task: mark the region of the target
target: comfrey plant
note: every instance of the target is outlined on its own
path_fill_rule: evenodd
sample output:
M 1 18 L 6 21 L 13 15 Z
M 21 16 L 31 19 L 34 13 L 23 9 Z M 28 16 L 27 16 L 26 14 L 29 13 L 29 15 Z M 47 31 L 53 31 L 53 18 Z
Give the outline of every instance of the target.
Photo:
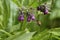
M 47 13 L 48 15 L 48 10 L 46 6 L 44 5 L 40 5 L 42 6 L 38 6 L 37 9 L 39 11 L 43 12 L 45 16 Z M 30 22 L 31 20 L 35 20 L 35 16 L 34 13 L 32 13 L 28 11 L 27 13 L 26 11 L 27 17 L 26 15 L 27 19 L 27 22 Z M 22 10 L 19 14 L 18 19 L 20 21 L 24 21 L 24 14 Z M 33 9 L 31 8 L 30 8 L 31 10 Z
M 40 5 L 42 6 L 39 6 L 38 5 L 37 10 L 43 12 L 45 14 L 43 15 L 48 14 L 48 10 L 46 6 L 44 5 Z

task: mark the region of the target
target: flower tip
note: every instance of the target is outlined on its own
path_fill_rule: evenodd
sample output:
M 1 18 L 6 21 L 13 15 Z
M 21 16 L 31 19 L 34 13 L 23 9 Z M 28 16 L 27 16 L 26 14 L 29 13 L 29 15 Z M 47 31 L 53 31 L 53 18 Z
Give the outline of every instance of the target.
M 19 16 L 18 19 L 20 21 L 24 21 L 24 16 Z
M 47 14 L 48 14 L 48 10 L 47 9 L 44 11 L 44 15 Z

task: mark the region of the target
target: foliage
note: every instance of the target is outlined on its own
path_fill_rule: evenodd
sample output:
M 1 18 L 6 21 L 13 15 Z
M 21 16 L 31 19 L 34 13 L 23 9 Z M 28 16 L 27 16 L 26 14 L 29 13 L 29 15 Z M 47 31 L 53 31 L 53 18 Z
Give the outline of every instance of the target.
M 60 6 L 59 3 L 60 5 L 60 0 L 0 0 L 0 40 L 60 40 Z M 34 11 L 33 9 L 34 14 L 37 20 L 38 19 L 41 23 L 41 25 L 38 25 L 36 22 L 36 21 L 27 22 L 26 19 L 26 15 L 25 17 L 24 15 L 25 19 L 23 22 L 20 22 L 18 21 L 19 9 L 24 8 L 25 13 L 24 14 L 25 16 L 26 12 L 26 10 L 30 8 L 31 8 L 31 7 L 35 9 Z M 45 3 L 46 3 L 47 3 L 48 9 L 49 9 L 49 13 L 47 15 L 43 15 L 43 13 L 39 11 L 36 10 L 37 7 Z M 30 9 L 29 11 L 31 11 Z

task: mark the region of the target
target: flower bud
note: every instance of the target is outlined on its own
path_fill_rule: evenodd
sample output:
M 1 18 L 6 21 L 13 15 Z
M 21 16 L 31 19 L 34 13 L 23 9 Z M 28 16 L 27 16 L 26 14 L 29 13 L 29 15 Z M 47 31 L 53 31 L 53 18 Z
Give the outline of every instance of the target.
M 31 21 L 31 17 L 30 14 L 27 18 L 27 21 L 30 22 Z
M 23 21 L 24 19 L 24 15 L 20 15 L 18 18 L 19 21 Z
M 48 9 L 45 9 L 44 13 L 45 14 L 43 15 L 48 14 Z
M 35 17 L 32 13 L 31 18 L 33 20 L 35 20 Z

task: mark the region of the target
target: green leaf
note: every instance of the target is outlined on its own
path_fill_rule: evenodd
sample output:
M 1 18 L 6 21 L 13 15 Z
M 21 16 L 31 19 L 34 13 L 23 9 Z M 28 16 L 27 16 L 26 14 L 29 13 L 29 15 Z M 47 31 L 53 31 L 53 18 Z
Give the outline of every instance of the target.
M 50 17 L 50 19 L 59 18 L 60 18 L 60 9 L 56 9 L 52 11 Z
M 56 7 L 60 9 L 60 0 L 56 0 Z
M 25 6 L 28 6 L 29 2 L 29 0 L 24 0 L 23 4 L 21 5 Z
M 52 28 L 49 32 L 53 34 L 54 35 L 60 36 L 60 28 L 53 28 L 55 29 Z
M 48 40 L 50 35 L 48 31 L 50 30 L 46 29 L 45 30 L 36 34 L 32 39 L 33 40 Z
M 18 6 L 16 4 L 11 1 L 10 1 L 10 17 L 9 17 L 9 23 L 8 23 L 8 26 L 7 29 L 9 29 L 10 32 L 13 32 L 11 31 L 13 29 L 14 30 L 13 28 L 15 27 L 12 26 L 17 25 L 19 22 L 18 22 Z M 15 28 L 16 28 L 16 27 Z
M 20 32 L 17 32 L 17 34 L 6 39 L 6 40 L 31 40 L 32 37 L 35 32 L 23 33 L 23 32 L 21 33 Z M 23 33 L 23 34 L 22 33 Z
M 9 20 L 8 20 L 10 16 L 10 0 L 2 0 L 2 4 L 3 10 L 1 11 L 3 16 L 2 19 L 3 17 L 3 24 L 5 30 L 8 25 Z
M 25 33 L 22 35 L 12 40 L 31 40 L 32 36 L 35 32 L 31 32 L 29 33 Z

